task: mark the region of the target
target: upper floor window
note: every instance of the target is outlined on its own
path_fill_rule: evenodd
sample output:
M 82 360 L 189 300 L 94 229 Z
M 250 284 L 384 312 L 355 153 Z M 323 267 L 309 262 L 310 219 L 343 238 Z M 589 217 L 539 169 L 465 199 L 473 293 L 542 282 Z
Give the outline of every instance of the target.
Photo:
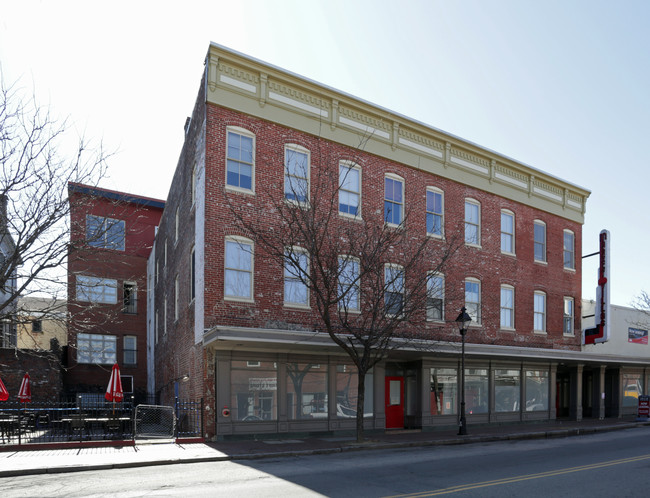
M 399 225 L 402 223 L 404 214 L 403 212 L 404 206 L 404 183 L 403 179 L 395 175 L 385 176 L 384 218 L 387 223 L 395 225 Z
M 76 297 L 78 301 L 82 301 L 94 303 L 113 304 L 117 304 L 117 281 L 113 279 L 76 275 Z
M 117 360 L 117 337 L 113 335 L 85 334 L 81 333 L 77 335 L 77 362 L 87 364 L 114 364 Z
M 444 321 L 444 276 L 436 273 L 430 273 L 427 280 L 427 303 L 426 308 L 427 316 L 427 320 Z
M 351 163 L 341 162 L 339 166 L 339 212 L 346 215 L 356 216 L 360 216 L 361 186 L 361 172 L 359 167 Z
M 509 254 L 515 254 L 515 232 L 514 215 L 511 211 L 503 210 L 501 212 L 501 252 Z
M 254 136 L 245 130 L 236 128 L 232 128 L 227 130 L 227 167 L 226 182 L 227 186 L 249 191 L 253 191 L 254 167 Z
M 307 284 L 309 280 L 309 258 L 307 252 L 299 248 L 290 248 L 285 251 L 284 278 L 284 303 L 290 305 L 309 306 L 309 288 Z
M 514 329 L 514 288 L 507 285 L 502 285 L 500 293 L 500 327 L 506 329 Z
M 123 312 L 127 314 L 137 314 L 137 287 L 135 282 L 124 282 L 123 287 L 123 306 L 124 304 Z
M 465 199 L 465 242 L 466 244 L 479 246 L 481 242 L 480 233 L 481 228 L 480 223 L 480 205 L 477 201 L 469 199 Z
M 534 257 L 535 261 L 546 262 L 546 224 L 539 220 L 534 220 Z
M 338 294 L 340 299 L 338 307 L 342 310 L 347 311 L 360 311 L 360 294 L 359 271 L 359 260 L 346 256 L 339 256 L 339 275 Z
M 539 291 L 535 291 L 534 296 L 534 331 L 541 332 L 546 332 L 546 293 Z
M 570 297 L 564 297 L 563 327 L 563 333 L 566 335 L 574 335 L 574 299 Z
M 196 198 L 197 178 L 197 166 L 198 165 L 194 164 L 191 175 L 191 205 L 194 206 L 196 202 Z
M 469 278 L 465 280 L 465 305 L 467 312 L 471 318 L 473 324 L 481 324 L 481 283 L 478 279 Z
M 385 292 L 384 297 L 386 313 L 390 315 L 399 315 L 402 311 L 404 303 L 404 269 L 400 266 L 387 264 L 385 267 Z
M 190 261 L 190 302 L 194 300 L 195 298 L 196 286 L 195 282 L 196 274 L 196 267 L 195 248 L 193 247 L 191 252 Z
M 296 145 L 287 145 L 285 148 L 285 180 L 284 185 L 285 199 L 301 203 L 307 202 L 309 198 L 310 160 L 310 154 L 308 150 Z
M 563 256 L 564 268 L 569 269 L 575 269 L 575 237 L 573 232 L 569 230 L 564 230 L 563 235 Z
M 34 320 L 32 320 L 32 328 L 31 326 L 32 332 L 40 333 L 43 332 L 42 324 L 42 320 L 38 319 Z
M 428 188 L 426 192 L 426 218 L 427 234 L 442 237 L 443 233 L 444 220 L 443 215 L 443 192 L 437 189 Z
M 137 336 L 127 335 L 123 339 L 123 343 L 124 365 L 137 365 Z
M 120 220 L 91 215 L 86 215 L 86 240 L 89 245 L 93 247 L 125 251 L 125 224 L 124 220 Z
M 237 237 L 228 237 L 225 243 L 225 263 L 224 290 L 226 298 L 245 300 L 252 300 L 253 278 L 253 243 L 248 239 Z
M 175 243 L 178 242 L 179 234 L 179 207 L 177 207 L 175 213 L 175 229 L 174 227 L 175 233 Z

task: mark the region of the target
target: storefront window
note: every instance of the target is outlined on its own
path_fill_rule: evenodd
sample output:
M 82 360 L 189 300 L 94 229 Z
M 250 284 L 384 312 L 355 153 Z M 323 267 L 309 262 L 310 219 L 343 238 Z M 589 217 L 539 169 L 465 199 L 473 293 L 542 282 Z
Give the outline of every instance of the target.
M 548 398 L 549 388 L 549 382 L 548 371 L 544 370 L 526 370 L 525 375 L 526 383 L 525 387 L 526 395 L 526 411 L 545 411 L 549 409 L 549 402 Z
M 625 372 L 623 375 L 623 407 L 638 407 L 638 396 L 643 394 L 642 383 L 642 375 L 639 373 Z
M 498 412 L 515 412 L 520 410 L 520 371 L 513 369 L 497 369 L 494 371 L 495 377 L 495 410 Z
M 487 413 L 489 404 L 488 369 L 465 369 L 465 393 L 466 413 L 470 414 Z
M 327 418 L 328 410 L 327 387 L 327 365 L 312 363 L 287 363 L 286 367 L 287 377 L 287 408 L 288 418 L 292 420 L 303 419 Z
M 346 364 L 344 365 L 337 365 L 336 383 L 337 407 L 337 416 L 340 418 L 356 418 L 358 395 L 358 378 L 356 366 Z M 365 380 L 364 413 L 364 417 L 373 416 L 373 407 L 374 403 L 373 394 L 373 373 L 366 373 Z
M 277 420 L 277 372 L 276 363 L 269 361 L 232 361 L 231 380 L 232 405 L 231 409 L 233 420 L 243 421 Z
M 431 377 L 430 382 L 430 410 L 432 415 L 452 415 L 457 413 L 457 368 L 431 368 L 430 373 Z

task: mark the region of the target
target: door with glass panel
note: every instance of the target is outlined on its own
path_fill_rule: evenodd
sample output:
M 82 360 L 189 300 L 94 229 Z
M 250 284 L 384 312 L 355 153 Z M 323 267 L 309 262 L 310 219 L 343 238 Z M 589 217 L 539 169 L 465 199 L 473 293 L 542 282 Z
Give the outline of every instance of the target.
M 385 403 L 386 425 L 386 429 L 400 428 L 404 428 L 404 378 L 400 376 L 401 377 L 385 377 Z

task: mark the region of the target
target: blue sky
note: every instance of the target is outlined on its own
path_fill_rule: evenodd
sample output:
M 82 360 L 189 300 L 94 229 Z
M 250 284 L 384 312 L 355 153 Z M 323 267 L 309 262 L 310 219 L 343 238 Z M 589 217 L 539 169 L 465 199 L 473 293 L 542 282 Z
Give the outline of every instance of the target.
M 612 303 L 628 306 L 642 290 L 650 291 L 650 266 L 645 255 L 650 244 L 645 188 L 650 178 L 646 157 L 650 134 L 650 34 L 650 1 L 634 1 L 408 0 L 399 3 L 382 0 L 302 0 L 246 1 L 124 2 L 0 0 L 0 61 L 5 81 L 17 80 L 61 116 L 69 116 L 74 127 L 119 152 L 111 159 L 107 187 L 165 199 L 182 143 L 185 118 L 191 113 L 210 40 L 341 90 L 459 136 L 591 190 L 583 233 L 583 254 L 597 251 L 599 231 L 608 228 L 612 238 Z M 583 298 L 595 298 L 597 258 L 583 261 Z

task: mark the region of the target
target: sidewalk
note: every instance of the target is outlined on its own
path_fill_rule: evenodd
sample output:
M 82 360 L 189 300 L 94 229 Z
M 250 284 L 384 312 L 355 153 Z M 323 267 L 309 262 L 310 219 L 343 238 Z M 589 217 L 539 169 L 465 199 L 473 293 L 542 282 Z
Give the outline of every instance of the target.
M 93 470 L 214 461 L 255 459 L 271 457 L 310 455 L 376 449 L 388 449 L 425 446 L 460 444 L 506 440 L 577 436 L 600 432 L 650 426 L 650 421 L 638 422 L 632 417 L 617 419 L 571 421 L 557 421 L 538 423 L 468 427 L 468 435 L 460 437 L 456 433 L 456 429 L 439 430 L 430 432 L 404 430 L 368 434 L 365 443 L 357 443 L 353 437 L 335 437 L 331 436 L 270 440 L 248 440 L 206 443 L 176 444 L 172 442 L 143 443 L 138 441 L 135 446 L 44 450 L 32 450 L 0 452 L 0 477 Z

